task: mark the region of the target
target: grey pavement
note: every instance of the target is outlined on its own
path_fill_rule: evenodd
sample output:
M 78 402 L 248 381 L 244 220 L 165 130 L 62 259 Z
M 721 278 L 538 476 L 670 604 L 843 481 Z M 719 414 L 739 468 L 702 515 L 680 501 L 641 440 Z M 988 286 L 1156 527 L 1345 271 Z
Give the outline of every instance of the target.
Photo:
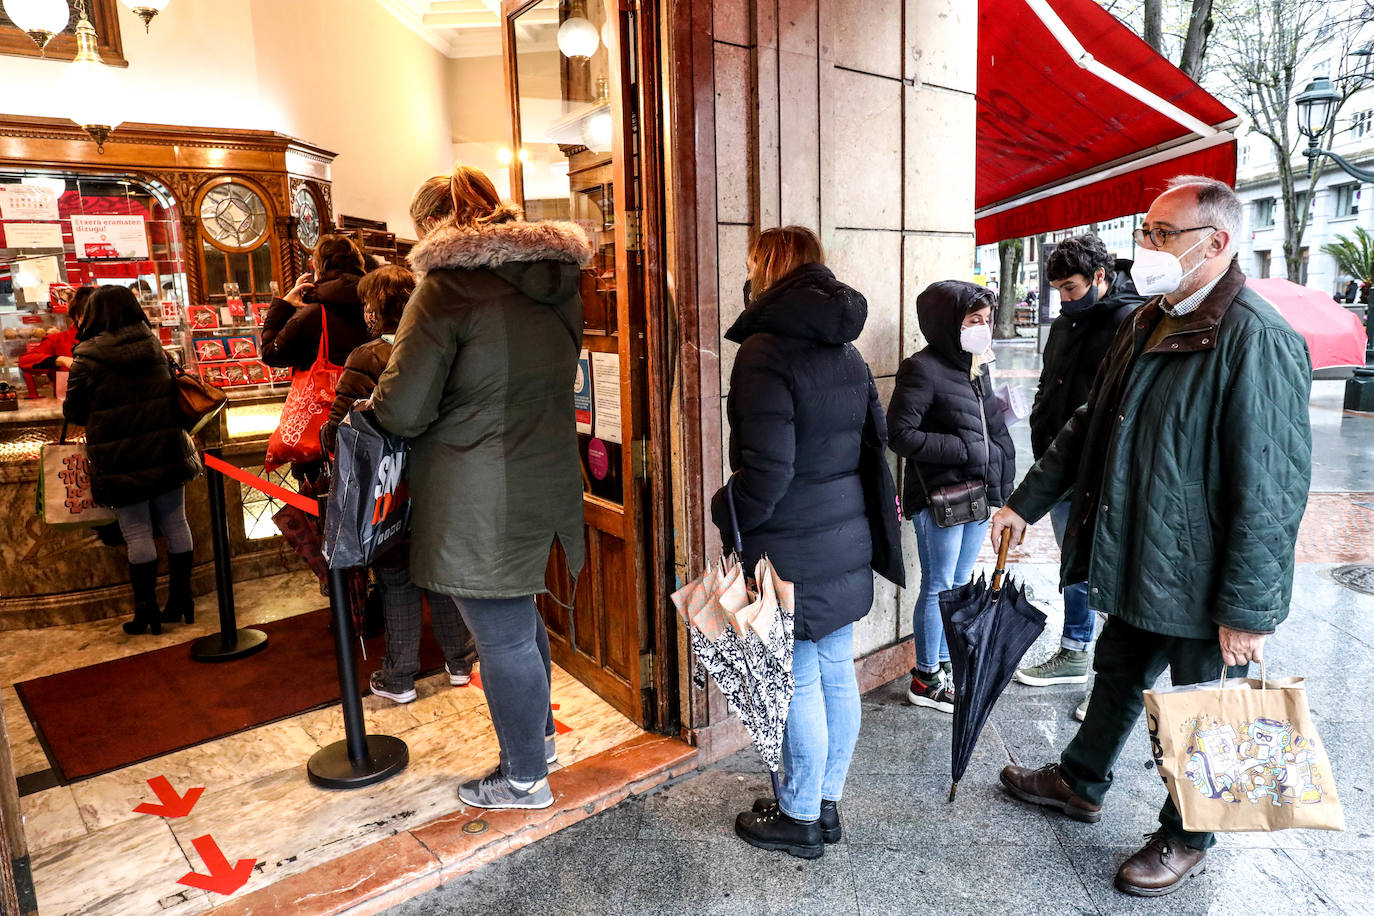
M 814 863 L 751 848 L 732 835 L 733 817 L 768 789 L 768 777 L 751 748 L 573 826 L 391 910 L 399 916 L 439 914 L 898 914 L 1069 913 L 1246 914 L 1261 912 L 1374 914 L 1374 707 L 1365 691 L 1374 665 L 1374 597 L 1347 590 L 1330 579 L 1330 564 L 1305 564 L 1298 567 L 1291 616 L 1266 647 L 1272 676 L 1306 676 L 1314 722 L 1330 754 L 1347 824 L 1346 832 L 1291 831 L 1224 835 L 1209 856 L 1208 872 L 1171 897 L 1151 901 L 1124 896 L 1111 886 L 1115 870 L 1153 828 L 1166 790 L 1152 768 L 1143 722 L 1121 756 L 1100 824 L 1086 825 L 1013 800 L 998 788 L 997 773 L 1008 762 L 1036 766 L 1053 760 L 1077 729 L 1070 715 L 1083 689 L 1009 687 L 992 714 L 954 804 L 947 802 L 950 717 L 907 705 L 904 679 L 873 690 L 863 700 L 863 724 L 841 809 L 846 838 Z M 1374 420 L 1340 415 L 1341 382 L 1321 382 L 1313 389 L 1314 490 L 1374 492 Z M 1053 564 L 1024 564 L 1014 571 L 1051 619 L 1028 659 L 1040 660 L 1055 647 L 1063 613 Z M 1032 368 L 1039 363 L 1032 345 L 1011 345 L 998 357 L 1001 368 Z M 1020 449 L 1026 436 L 1023 423 L 1016 428 Z

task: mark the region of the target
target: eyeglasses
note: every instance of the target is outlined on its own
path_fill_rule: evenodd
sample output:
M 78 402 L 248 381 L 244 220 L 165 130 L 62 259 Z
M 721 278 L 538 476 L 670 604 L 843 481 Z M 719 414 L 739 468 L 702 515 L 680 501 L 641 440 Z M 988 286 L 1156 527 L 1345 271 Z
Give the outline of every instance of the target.
M 1152 229 L 1137 228 L 1133 230 L 1132 237 L 1136 245 L 1143 245 L 1147 236 L 1154 248 L 1162 248 L 1167 241 L 1184 233 L 1206 229 L 1216 231 L 1216 227 L 1209 225 L 1173 230 L 1168 230 L 1156 227 Z

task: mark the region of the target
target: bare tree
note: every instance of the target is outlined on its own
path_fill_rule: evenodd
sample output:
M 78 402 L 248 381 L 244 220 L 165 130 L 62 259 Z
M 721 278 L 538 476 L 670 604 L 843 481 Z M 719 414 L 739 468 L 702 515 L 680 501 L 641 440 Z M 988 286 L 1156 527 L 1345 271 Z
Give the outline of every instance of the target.
M 1165 54 L 1163 39 L 1163 0 L 1144 0 L 1144 26 L 1143 37 L 1146 42 L 1159 53 Z
M 1293 100 L 1302 88 L 1298 83 L 1304 63 L 1320 45 L 1338 47 L 1357 32 L 1343 16 L 1339 4 L 1326 0 L 1233 0 L 1214 41 L 1223 96 L 1245 114 L 1253 131 L 1270 141 L 1276 163 L 1283 207 L 1284 258 L 1289 279 L 1300 277 L 1303 239 L 1321 165 L 1307 176 L 1302 161 L 1295 162 L 1301 140 L 1295 125 Z M 1298 195 L 1305 190 L 1306 205 L 1297 207 Z M 1349 87 L 1340 101 L 1349 95 Z
M 1213 0 L 1192 0 L 1188 25 L 1178 66 L 1186 74 L 1197 81 L 1201 81 L 1208 42 L 1214 26 L 1212 15 Z
M 1001 339 L 1015 338 L 1017 334 L 1015 322 L 1016 300 L 1016 290 L 1021 268 L 1024 249 L 1023 239 L 1016 238 L 998 242 L 999 260 L 999 277 L 998 302 L 994 333 L 996 338 Z

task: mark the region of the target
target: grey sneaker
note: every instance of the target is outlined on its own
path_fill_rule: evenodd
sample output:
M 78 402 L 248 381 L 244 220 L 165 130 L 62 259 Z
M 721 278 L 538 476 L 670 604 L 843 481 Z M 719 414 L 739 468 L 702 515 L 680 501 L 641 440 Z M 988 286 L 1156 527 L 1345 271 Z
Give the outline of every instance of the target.
M 1082 700 L 1072 712 L 1072 717 L 1077 721 L 1082 723 L 1085 719 L 1091 695 L 1091 691 L 1087 694 L 1085 694 Z
M 405 690 L 399 690 L 386 684 L 381 671 L 377 671 L 370 676 L 370 690 L 374 695 L 389 699 L 399 704 L 405 704 L 414 701 L 417 697 L 417 692 L 413 687 Z
M 464 783 L 458 788 L 458 796 L 461 802 L 467 806 L 494 809 L 543 809 L 551 806 L 554 799 L 547 779 L 541 779 L 527 790 L 521 790 L 512 785 L 499 768 L 486 777 Z
M 449 668 L 446 662 L 445 670 L 448 675 L 451 686 L 467 686 L 471 681 L 471 674 L 470 670 L 460 670 L 456 672 Z
M 1055 654 L 1041 664 L 1021 669 L 1016 672 L 1015 679 L 1021 683 L 1030 686 L 1040 687 L 1061 684 L 1085 684 L 1089 676 L 1089 652 L 1061 648 Z
M 546 763 L 550 765 L 556 764 L 558 761 L 554 735 L 547 735 L 544 740 L 545 747 Z

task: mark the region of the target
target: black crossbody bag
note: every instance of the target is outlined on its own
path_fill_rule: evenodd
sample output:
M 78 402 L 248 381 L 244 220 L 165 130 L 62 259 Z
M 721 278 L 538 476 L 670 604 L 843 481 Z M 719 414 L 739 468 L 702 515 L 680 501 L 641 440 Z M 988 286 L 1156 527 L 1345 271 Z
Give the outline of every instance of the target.
M 917 462 L 913 459 L 909 463 L 917 478 L 930 506 L 932 519 L 938 527 L 947 528 L 974 522 L 981 522 L 990 518 L 990 509 L 987 497 L 986 479 L 990 463 L 991 446 L 987 429 L 986 408 L 980 379 L 974 387 L 979 405 L 985 452 L 984 480 L 970 480 L 947 485 L 930 491 L 926 487 Z

